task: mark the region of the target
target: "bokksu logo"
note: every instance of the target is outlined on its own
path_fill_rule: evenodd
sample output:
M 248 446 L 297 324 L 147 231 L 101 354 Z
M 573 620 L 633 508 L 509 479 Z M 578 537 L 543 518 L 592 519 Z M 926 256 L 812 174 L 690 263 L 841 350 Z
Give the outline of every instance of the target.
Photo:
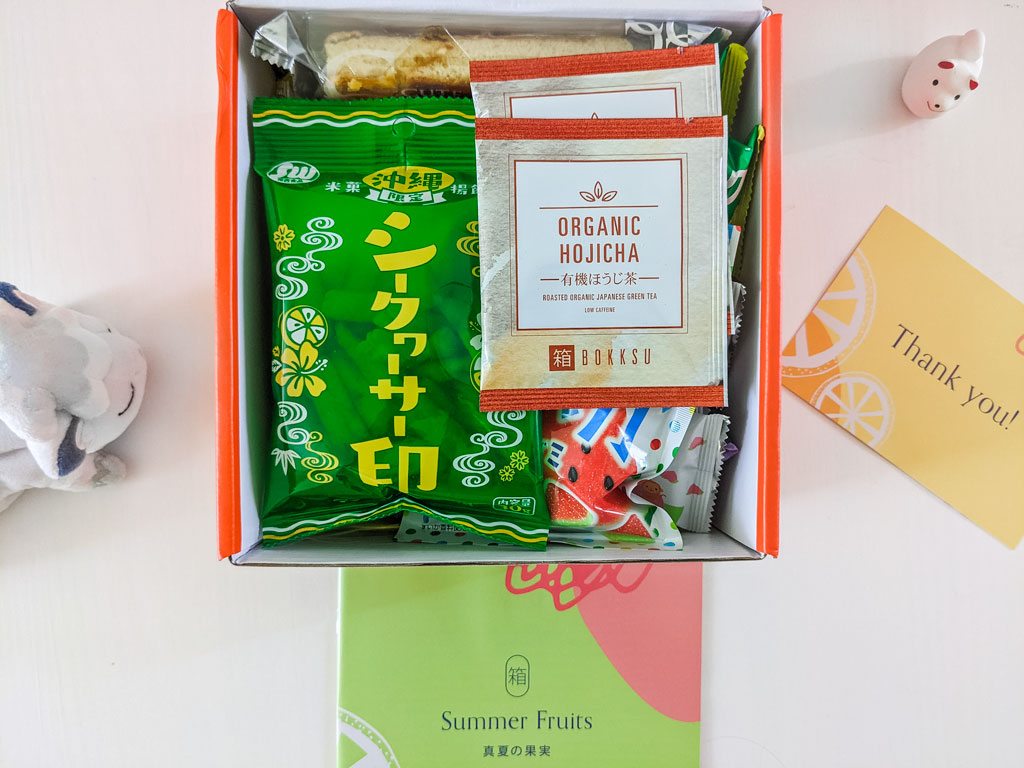
M 575 348 L 571 345 L 549 345 L 549 371 L 575 371 Z

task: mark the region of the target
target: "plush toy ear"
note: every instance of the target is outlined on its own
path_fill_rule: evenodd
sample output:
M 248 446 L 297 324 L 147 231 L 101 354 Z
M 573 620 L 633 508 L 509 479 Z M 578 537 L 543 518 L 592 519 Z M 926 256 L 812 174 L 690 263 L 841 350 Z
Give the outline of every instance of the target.
M 58 477 L 63 477 L 71 473 L 83 463 L 86 453 L 79 445 L 79 434 L 81 422 L 77 417 L 73 417 L 63 438 L 57 450 L 56 465 Z
M 86 453 L 80 444 L 81 420 L 62 411 L 55 414 L 59 429 L 53 439 L 26 439 L 26 445 L 41 470 L 49 477 L 55 478 L 67 476 L 79 467 L 85 459 Z
M 955 65 L 949 61 L 939 61 L 938 66 L 942 69 L 953 69 Z
M 985 39 L 983 33 L 979 30 L 974 29 L 963 35 L 958 44 L 957 48 L 959 57 L 967 61 L 974 62 L 979 61 L 983 55 L 985 43 Z
M 969 84 L 970 90 L 974 90 L 978 88 L 979 84 L 977 81 L 972 79 Z
M 37 308 L 27 301 L 25 299 L 14 285 L 6 282 L 0 282 L 0 299 L 29 316 L 36 314 Z

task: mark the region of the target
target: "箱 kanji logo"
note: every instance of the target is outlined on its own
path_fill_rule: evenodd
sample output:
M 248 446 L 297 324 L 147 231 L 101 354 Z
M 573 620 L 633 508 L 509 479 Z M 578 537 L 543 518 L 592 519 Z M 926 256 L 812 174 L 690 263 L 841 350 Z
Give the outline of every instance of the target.
M 530 665 L 528 659 L 524 656 L 517 654 L 508 658 L 505 665 L 505 689 L 512 697 L 521 697 L 528 692 L 530 685 Z
M 549 345 L 549 371 L 575 371 L 575 353 L 574 346 L 570 345 Z

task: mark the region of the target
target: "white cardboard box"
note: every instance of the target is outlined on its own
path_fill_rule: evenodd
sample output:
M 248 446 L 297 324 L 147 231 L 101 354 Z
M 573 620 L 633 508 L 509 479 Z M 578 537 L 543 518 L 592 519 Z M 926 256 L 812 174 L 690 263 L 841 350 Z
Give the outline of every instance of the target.
M 251 147 L 250 113 L 252 97 L 272 94 L 274 79 L 270 66 L 250 55 L 251 31 L 283 10 L 329 9 L 337 6 L 329 0 L 309 0 L 301 5 L 245 0 L 219 12 L 216 29 L 219 96 L 216 162 L 218 421 L 219 552 L 238 565 L 293 565 L 366 566 L 543 562 L 606 562 L 753 559 L 778 553 L 779 477 L 779 346 L 781 191 L 781 18 L 749 0 L 654 4 L 630 9 L 632 19 L 676 19 L 728 27 L 751 54 L 743 90 L 739 132 L 746 132 L 758 121 L 765 125 L 766 135 L 745 239 L 742 281 L 748 289 L 741 336 L 730 372 L 730 440 L 740 446 L 740 454 L 725 466 L 711 534 L 685 534 L 681 551 L 586 549 L 553 545 L 545 552 L 501 548 L 464 550 L 432 545 L 398 544 L 383 536 L 321 535 L 269 549 L 260 546 L 258 497 L 251 466 L 262 455 L 260 430 L 247 425 L 247 402 L 259 377 L 269 375 L 265 359 L 246 349 L 262 348 L 259 295 L 270 295 L 254 266 L 263 255 L 262 204 L 258 181 L 250 169 Z M 383 21 L 415 15 L 418 23 L 486 23 L 474 4 L 450 0 L 442 6 L 413 0 L 379 2 L 344 0 L 348 9 L 338 19 Z M 606 19 L 611 29 L 621 29 L 621 9 L 608 0 L 581 5 L 534 1 L 496 4 L 488 10 L 501 15 L 503 26 L 530 29 L 546 16 L 545 25 L 572 25 L 571 18 Z

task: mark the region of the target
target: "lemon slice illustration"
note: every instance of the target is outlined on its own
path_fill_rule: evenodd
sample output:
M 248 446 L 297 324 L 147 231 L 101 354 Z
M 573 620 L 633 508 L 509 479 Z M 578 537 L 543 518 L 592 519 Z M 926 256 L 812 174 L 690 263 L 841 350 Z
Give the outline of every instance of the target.
M 875 288 L 869 265 L 859 249 L 848 261 L 784 350 L 781 359 L 783 376 L 800 377 L 817 375 L 837 366 L 859 345 L 872 322 L 875 300 Z
M 813 406 L 870 447 L 880 446 L 887 438 L 891 430 L 894 418 L 894 409 L 891 396 L 882 382 L 867 372 L 841 373 L 829 379 L 818 390 L 811 401 Z
M 482 374 L 482 361 L 481 354 L 477 353 L 472 360 L 470 364 L 470 375 L 471 381 L 476 390 L 479 392 L 481 388 Z
M 301 347 L 302 343 L 308 342 L 317 347 L 321 345 L 326 338 L 328 333 L 326 318 L 317 310 L 308 306 L 298 306 L 288 310 L 282 315 L 281 326 L 282 337 L 288 345 L 296 348 Z
M 383 735 L 367 722 L 354 713 L 339 707 L 338 712 L 339 751 L 350 753 L 356 752 L 355 760 L 347 759 L 342 764 L 350 768 L 399 768 L 399 764 L 390 745 Z

